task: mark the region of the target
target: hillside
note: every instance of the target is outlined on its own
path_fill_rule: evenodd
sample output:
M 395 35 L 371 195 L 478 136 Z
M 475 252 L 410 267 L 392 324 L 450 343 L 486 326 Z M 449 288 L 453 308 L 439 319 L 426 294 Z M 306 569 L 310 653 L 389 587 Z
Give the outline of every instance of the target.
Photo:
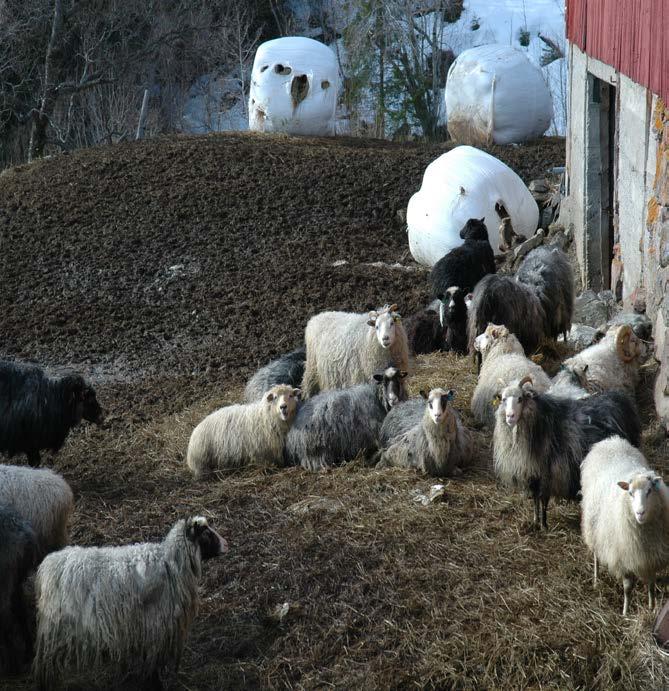
M 474 469 L 446 484 L 446 502 L 424 506 L 413 499 L 433 482 L 406 471 L 377 472 L 356 461 L 324 474 L 312 474 L 299 469 L 239 469 L 208 483 L 195 483 L 184 467 L 184 452 L 192 426 L 218 405 L 239 400 L 244 380 L 260 363 L 299 344 L 307 318 L 324 308 L 367 309 L 392 300 L 408 315 L 427 300 L 425 272 L 370 265 L 375 262 L 412 264 L 398 214 L 420 183 L 424 167 L 446 148 L 347 139 L 317 140 L 235 134 L 163 139 L 87 150 L 11 170 L 0 177 L 0 356 L 40 361 L 56 369 L 72 365 L 92 378 L 109 419 L 104 429 L 84 425 L 71 435 L 60 454 L 43 461 L 67 477 L 77 497 L 71 540 L 78 544 L 119 544 L 162 537 L 178 517 L 203 512 L 230 542 L 230 554 L 204 566 L 203 603 L 172 689 L 309 688 L 604 688 L 659 687 L 669 682 L 667 663 L 651 651 L 643 591 L 635 589 L 630 620 L 620 618 L 621 588 L 608 577 L 593 592 L 589 559 L 579 537 L 579 507 L 567 504 L 550 507 L 551 531 L 537 535 L 531 528 L 531 505 L 524 497 L 496 487 L 490 472 L 490 436 L 476 430 Z M 468 405 L 475 379 L 469 358 L 438 354 L 420 358 L 410 389 L 442 384 L 457 389 L 455 404 L 471 426 Z M 564 162 L 564 141 L 548 139 L 526 146 L 492 150 L 527 181 Z M 654 441 L 652 425 L 646 424 L 645 443 L 656 465 L 666 456 L 666 443 Z M 28 676 L 1 685 L 12 690 L 31 688 Z M 641 397 L 646 423 L 651 402 Z

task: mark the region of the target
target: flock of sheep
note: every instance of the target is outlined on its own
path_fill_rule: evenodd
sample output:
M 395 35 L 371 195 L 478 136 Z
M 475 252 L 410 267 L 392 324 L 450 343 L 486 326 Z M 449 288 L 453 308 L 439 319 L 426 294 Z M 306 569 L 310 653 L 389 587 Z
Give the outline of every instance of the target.
M 599 564 L 624 582 L 624 615 L 628 612 L 630 591 L 637 577 L 648 584 L 650 605 L 654 604 L 656 574 L 669 565 L 669 496 L 661 477 L 651 470 L 640 451 L 641 427 L 633 396 L 640 368 L 647 355 L 646 345 L 627 324 L 601 330 L 595 343 L 566 361 L 553 379 L 529 357 L 542 342 L 570 332 L 574 302 L 573 279 L 568 257 L 556 246 L 542 246 L 528 253 L 515 276 L 497 275 L 484 221 L 471 218 L 460 233 L 464 243 L 437 263 L 430 276 L 436 304 L 403 321 L 394 303 L 365 314 L 329 311 L 314 315 L 306 325 L 304 346 L 264 366 L 246 384 L 245 402 L 224 407 L 204 418 L 191 433 L 185 463 L 198 481 L 222 469 L 254 464 L 299 465 L 315 472 L 362 456 L 378 468 L 405 467 L 438 477 L 462 472 L 472 460 L 474 439 L 452 404 L 454 390 L 438 386 L 408 401 L 406 383 L 413 354 L 440 349 L 478 354 L 480 371 L 470 408 L 477 423 L 492 429 L 494 470 L 500 481 L 525 491 L 533 501 L 536 527 L 546 526 L 550 498 L 581 499 L 583 539 Z M 198 605 L 197 587 L 203 561 L 227 552 L 225 540 L 199 515 L 178 521 L 162 542 L 103 548 L 66 546 L 74 496 L 64 479 L 48 469 L 0 465 L 0 571 L 7 575 L 0 585 L 0 616 L 4 667 L 30 657 L 40 688 L 54 689 L 65 676 L 111 667 L 117 675 L 139 675 L 147 688 L 161 688 L 161 669 L 177 664 Z M 71 428 L 83 419 L 101 424 L 103 415 L 92 388 L 79 377 L 50 378 L 37 366 L 0 362 L 0 451 L 10 456 L 24 452 L 32 466 L 39 466 L 41 449 L 59 450 Z M 31 630 L 23 585 L 35 569 L 36 637 Z

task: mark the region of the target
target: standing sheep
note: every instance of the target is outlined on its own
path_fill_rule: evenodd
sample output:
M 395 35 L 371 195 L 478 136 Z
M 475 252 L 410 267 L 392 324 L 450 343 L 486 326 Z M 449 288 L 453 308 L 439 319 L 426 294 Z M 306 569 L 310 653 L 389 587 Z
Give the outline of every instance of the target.
M 598 564 L 603 564 L 612 575 L 623 582 L 624 595 L 623 616 L 628 615 L 629 597 L 636 577 L 648 583 L 649 607 L 655 606 L 655 575 L 669 566 L 669 492 L 661 477 L 652 471 L 640 451 L 620 437 L 612 437 L 594 445 L 584 460 L 581 469 L 582 499 L 582 533 L 584 541 L 594 555 L 594 583 L 597 579 Z
M 541 506 L 541 524 L 547 529 L 547 510 L 549 499 L 553 497 L 575 500 L 580 489 L 580 463 L 594 443 L 613 435 L 623 436 L 636 446 L 640 446 L 641 428 L 639 417 L 633 402 L 624 392 L 616 391 L 602 393 L 580 400 L 556 397 L 550 394 L 537 392 L 529 376 L 518 382 L 514 382 L 502 391 L 500 405 L 497 410 L 493 439 L 493 451 L 495 471 L 499 479 L 506 484 L 518 486 L 526 490 L 534 502 L 534 522 L 538 526 Z
M 0 671 L 15 672 L 20 668 L 23 655 L 29 658 L 32 654 L 32 640 L 28 624 L 29 618 L 22 587 L 27 575 L 37 566 L 37 540 L 31 525 L 11 508 L 0 502 Z
M 555 382 L 562 382 L 575 376 L 584 381 L 583 385 L 587 389 L 595 392 L 621 388 L 632 395 L 639 380 L 639 369 L 647 357 L 647 345 L 637 337 L 629 325 L 610 328 L 601 340 L 565 361 L 562 369 L 555 377 Z
M 321 391 L 342 388 L 367 382 L 377 370 L 392 366 L 404 371 L 408 370 L 408 345 L 407 336 L 397 311 L 397 305 L 386 306 L 380 310 L 363 314 L 330 311 L 318 314 L 310 319 L 305 329 L 306 360 L 302 391 L 307 398 Z
M 380 429 L 387 412 L 406 398 L 404 382 L 407 373 L 390 366 L 381 374 L 373 375 L 374 383 L 358 385 L 350 388 L 323 392 L 305 402 L 300 408 L 293 425 L 286 438 L 285 457 L 287 465 L 301 465 L 308 470 L 316 471 L 351 460 L 362 453 L 369 457 L 377 451 Z
M 300 390 L 290 386 L 278 385 L 269 390 L 261 400 L 253 403 L 231 405 L 213 412 L 197 425 L 191 435 L 187 452 L 186 462 L 196 479 L 200 479 L 217 469 L 238 467 L 251 463 L 270 465 L 281 463 L 286 435 L 295 417 L 300 394 Z
M 489 426 L 494 425 L 495 417 L 494 402 L 498 400 L 502 390 L 513 381 L 522 379 L 531 375 L 535 391 L 543 392 L 548 390 L 551 385 L 551 380 L 541 367 L 525 357 L 522 345 L 514 335 L 503 325 L 488 324 L 485 331 L 475 338 L 474 348 L 481 355 L 482 363 L 477 384 L 472 397 L 471 410 L 476 420 Z
M 40 560 L 47 554 L 66 545 L 68 541 L 68 525 L 74 506 L 72 490 L 62 477 L 48 469 L 35 469 L 17 466 L 0 465 L 0 503 L 10 507 L 32 526 L 38 541 L 38 556 Z
M 518 339 L 528 355 L 534 352 L 544 338 L 554 338 L 570 330 L 574 298 L 571 266 L 564 252 L 557 248 L 539 247 L 528 254 L 519 268 L 516 278 L 494 275 L 486 276 L 475 288 L 468 315 L 468 329 L 470 352 L 474 350 L 475 337 L 483 333 L 489 323 L 505 325 Z
M 493 250 L 489 242 L 487 228 L 483 219 L 469 219 L 465 225 L 460 231 L 460 237 L 464 240 L 463 244 L 452 249 L 433 266 L 430 276 L 433 296 L 440 300 L 444 301 L 447 290 L 452 287 L 460 288 L 465 294 L 471 291 L 480 280 L 487 274 L 494 274 L 496 270 Z
M 274 386 L 283 384 L 299 388 L 303 377 L 306 354 L 305 348 L 301 347 L 270 362 L 255 373 L 247 383 L 244 396 L 245 401 L 249 403 L 261 399 L 264 393 L 268 391 Z
M 49 449 L 55 453 L 62 447 L 72 427 L 77 426 L 82 418 L 100 425 L 103 420 L 103 413 L 97 401 L 95 391 L 80 375 L 69 375 L 59 378 L 50 378 L 39 366 L 0 361 L 0 408 L 3 412 L 0 418 L 0 450 L 10 457 L 20 453 L 25 453 L 31 466 L 40 466 L 40 450 Z
M 441 388 L 435 388 L 428 393 L 420 391 L 422 398 L 426 400 L 410 401 L 395 408 L 392 419 L 386 419 L 382 428 L 381 437 L 384 448 L 381 452 L 377 468 L 394 467 L 414 468 L 429 475 L 440 476 L 452 474 L 470 462 L 473 444 L 470 434 L 462 424 L 456 412 L 449 403 L 454 396 L 453 390 L 447 391 Z
M 440 307 L 440 321 L 446 329 L 446 334 L 444 340 L 444 350 L 453 351 L 459 354 L 466 354 L 468 349 L 467 321 L 468 315 L 467 299 L 471 297 L 471 293 L 458 287 L 450 287 L 446 291 Z
M 116 677 L 135 675 L 144 681 L 143 688 L 161 689 L 160 671 L 171 664 L 178 666 L 185 641 L 199 606 L 198 585 L 202 571 L 202 561 L 227 553 L 227 543 L 208 523 L 206 517 L 196 516 L 178 521 L 161 543 L 144 543 L 118 547 L 69 547 L 47 556 L 39 567 L 35 582 L 37 606 L 37 636 L 34 673 L 42 691 L 55 689 L 64 675 L 109 672 Z

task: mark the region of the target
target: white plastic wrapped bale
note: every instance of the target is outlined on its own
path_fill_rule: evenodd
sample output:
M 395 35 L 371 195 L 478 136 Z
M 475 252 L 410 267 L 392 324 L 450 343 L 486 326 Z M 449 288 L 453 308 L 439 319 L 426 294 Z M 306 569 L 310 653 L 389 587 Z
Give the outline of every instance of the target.
M 551 94 L 540 69 L 529 61 L 524 53 L 510 46 L 494 44 L 472 48 L 461 53 L 449 69 L 445 92 L 448 128 L 451 137 L 459 142 L 476 145 L 505 144 L 522 142 L 542 135 L 549 128 L 553 114 L 553 108 Z
M 421 189 L 411 197 L 407 210 L 407 220 L 410 251 L 416 261 L 430 267 L 453 248 L 464 243 L 458 233 L 470 218 L 485 218 L 491 245 L 495 250 L 499 243 L 499 216 L 495 209 L 495 203 L 503 204 L 510 216 L 513 227 L 516 232 L 529 238 L 535 233 L 538 224 L 539 214 L 537 204 L 521 179 L 513 170 L 493 156 L 471 146 L 459 146 L 435 159 L 425 170 Z
M 339 82 L 339 75 L 336 57 L 332 50 L 320 42 L 304 37 L 284 37 L 263 43 L 257 49 L 252 72 L 249 102 L 249 129 L 253 131 L 322 136 L 335 135 L 335 112 Z

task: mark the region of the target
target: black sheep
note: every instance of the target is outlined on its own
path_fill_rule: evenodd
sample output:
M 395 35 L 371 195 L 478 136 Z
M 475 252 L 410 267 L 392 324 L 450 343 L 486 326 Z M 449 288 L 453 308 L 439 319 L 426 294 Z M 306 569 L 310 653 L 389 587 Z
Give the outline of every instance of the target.
M 404 328 L 407 334 L 407 338 L 410 352 L 415 355 L 431 353 L 435 351 L 442 350 L 444 345 L 445 329 L 440 322 L 440 316 L 435 310 L 427 308 L 410 316 L 403 320 Z
M 32 637 L 29 625 L 28 611 L 23 594 L 23 584 L 30 572 L 36 568 L 38 549 L 36 536 L 30 524 L 7 506 L 0 505 L 0 590 L 0 668 L 6 672 L 15 672 L 19 670 L 24 656 L 28 660 L 32 655 Z
M 47 449 L 57 452 L 61 448 L 71 429 L 83 419 L 99 424 L 103 422 L 103 413 L 93 388 L 79 375 L 67 375 L 60 378 L 51 378 L 37 365 L 0 361 L 0 451 L 10 456 L 25 453 L 31 466 L 40 466 L 40 450 Z
M 441 320 L 447 330 L 444 341 L 444 350 L 453 351 L 459 354 L 466 354 L 468 350 L 467 319 L 468 312 L 465 300 L 468 293 L 459 287 L 452 287 L 447 290 L 440 309 L 441 316 Z
M 430 277 L 434 297 L 443 301 L 447 290 L 452 287 L 460 288 L 465 294 L 473 290 L 476 285 L 484 276 L 496 272 L 494 254 L 489 242 L 487 228 L 483 219 L 469 219 L 465 225 L 460 231 L 460 237 L 464 240 L 463 244 L 451 250 L 434 265 Z

